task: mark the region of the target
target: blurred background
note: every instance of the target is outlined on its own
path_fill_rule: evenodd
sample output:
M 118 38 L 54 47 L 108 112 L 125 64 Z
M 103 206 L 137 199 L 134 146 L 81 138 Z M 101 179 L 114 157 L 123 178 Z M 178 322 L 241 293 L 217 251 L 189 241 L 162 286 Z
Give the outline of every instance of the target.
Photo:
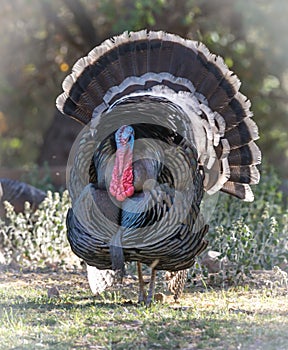
M 169 31 L 191 39 L 203 41 L 211 51 L 222 56 L 227 64 L 238 76 L 242 82 L 241 91 L 249 97 L 261 137 L 259 141 L 265 163 L 275 167 L 284 181 L 288 179 L 288 46 L 287 25 L 288 2 L 284 0 L 232 0 L 83 0 L 0 0 L 0 46 L 1 54 L 0 77 L 0 177 L 9 177 L 27 181 L 31 183 L 49 177 L 49 182 L 57 186 L 65 186 L 65 167 L 71 146 L 81 127 L 74 121 L 61 115 L 55 109 L 55 98 L 62 91 L 61 82 L 70 71 L 74 62 L 80 57 L 107 38 L 127 30 L 149 29 Z

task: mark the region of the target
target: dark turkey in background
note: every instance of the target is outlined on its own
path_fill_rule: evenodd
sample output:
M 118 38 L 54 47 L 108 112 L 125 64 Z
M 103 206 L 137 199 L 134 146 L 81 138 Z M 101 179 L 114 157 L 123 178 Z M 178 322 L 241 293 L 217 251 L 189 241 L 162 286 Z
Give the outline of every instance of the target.
M 29 202 L 33 211 L 37 209 L 39 205 L 46 197 L 46 193 L 39 189 L 26 183 L 15 180 L 4 178 L 0 178 L 0 217 L 3 218 L 5 217 L 5 213 L 4 202 L 7 201 L 11 203 L 14 208 L 16 213 L 23 212 L 25 202 Z

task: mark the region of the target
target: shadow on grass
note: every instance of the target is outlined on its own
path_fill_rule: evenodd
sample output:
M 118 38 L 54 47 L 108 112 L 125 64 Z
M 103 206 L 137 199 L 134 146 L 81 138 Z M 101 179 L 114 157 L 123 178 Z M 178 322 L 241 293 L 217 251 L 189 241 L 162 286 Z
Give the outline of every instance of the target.
M 25 299 L 20 296 L 18 296 L 12 300 L 7 300 L 7 302 L 0 302 L 0 310 L 9 307 L 15 310 L 30 310 L 45 310 L 50 311 L 54 309 L 69 310 L 73 309 L 74 310 L 79 309 L 83 310 L 88 309 L 92 306 L 96 306 L 101 309 L 106 310 L 116 309 L 120 307 L 141 307 L 141 305 L 131 300 L 127 301 L 120 302 L 116 302 L 111 300 L 102 301 L 98 298 L 93 296 L 83 296 L 78 296 L 61 298 L 61 297 L 54 298 L 40 297 L 34 301 L 25 301 Z
M 145 307 L 129 301 L 120 302 L 111 300 L 101 300 L 100 297 L 76 295 L 54 298 L 40 297 L 34 300 L 26 301 L 20 296 L 9 301 L 0 303 L 0 308 L 11 308 L 15 311 L 31 314 L 35 311 L 43 313 L 55 310 L 63 310 L 64 314 L 48 314 L 42 319 L 27 321 L 32 325 L 42 325 L 51 329 L 62 326 L 57 316 L 63 318 L 63 322 L 73 320 L 74 333 L 69 334 L 69 339 L 62 342 L 53 341 L 48 334 L 43 335 L 42 345 L 56 350 L 81 348 L 82 349 L 175 349 L 232 349 L 243 348 L 247 350 L 264 349 L 274 349 L 283 350 L 288 348 L 288 335 L 284 324 L 275 320 L 265 327 L 255 318 L 256 314 L 243 308 L 235 309 L 228 309 L 226 313 L 222 311 L 210 310 L 199 311 L 193 306 L 161 305 L 153 304 L 149 312 Z M 16 347 L 12 349 L 32 349 L 39 335 L 26 334 L 25 338 L 29 342 L 27 346 Z M 72 320 L 65 312 L 76 310 L 83 311 L 84 324 L 78 325 L 71 311 Z M 273 314 L 263 310 L 257 314 L 267 318 L 267 323 Z M 99 318 L 92 316 L 95 308 L 103 315 Z M 128 315 L 133 315 L 134 319 L 129 319 Z M 278 315 L 282 315 L 280 309 Z M 288 313 L 283 311 L 284 316 Z

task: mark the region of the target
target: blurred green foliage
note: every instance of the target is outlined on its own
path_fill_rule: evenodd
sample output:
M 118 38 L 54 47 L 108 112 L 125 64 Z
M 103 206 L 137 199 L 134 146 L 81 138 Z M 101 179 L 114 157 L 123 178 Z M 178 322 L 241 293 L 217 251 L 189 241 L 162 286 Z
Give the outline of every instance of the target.
M 15 262 L 19 264 L 23 267 L 43 267 L 55 264 L 63 264 L 67 266 L 79 263 L 79 259 L 72 253 L 66 237 L 66 231 L 65 220 L 67 211 L 71 204 L 67 190 L 61 196 L 58 192 L 53 193 L 48 190 L 46 199 L 40 204 L 39 209 L 34 213 L 27 201 L 24 213 L 16 214 L 11 204 L 6 201 L 6 211 L 8 220 L 6 223 L 0 219 L 0 244 L 1 250 L 5 257 L 7 263 Z
M 124 30 L 151 29 L 160 29 L 205 42 L 210 50 L 224 57 L 226 63 L 239 77 L 242 82 L 241 91 L 251 99 L 256 122 L 259 126 L 261 138 L 259 143 L 267 162 L 272 163 L 281 171 L 283 177 L 287 177 L 288 157 L 288 113 L 287 108 L 288 74 L 286 54 L 288 49 L 287 22 L 288 2 L 280 0 L 260 0 L 256 2 L 245 0 L 220 0 L 216 1 L 194 0 L 177 1 L 173 0 L 52 0 L 2 0 L 0 13 L 1 51 L 0 86 L 0 166 L 17 167 L 35 162 L 42 144 L 44 132 L 51 124 L 55 109 L 55 98 L 61 91 L 61 82 L 77 58 L 81 56 L 103 40 Z
M 288 244 L 287 240 L 288 228 L 288 209 L 287 205 L 283 205 L 283 193 L 278 190 L 280 179 L 272 169 L 268 170 L 264 167 L 260 184 L 254 187 L 255 200 L 251 203 L 244 202 L 225 194 L 220 193 L 218 199 L 215 213 L 212 218 L 208 235 L 208 239 L 210 244 L 210 249 L 220 252 L 222 257 L 226 256 L 230 260 L 230 265 L 227 271 L 233 278 L 241 272 L 245 274 L 252 270 L 263 269 L 271 269 L 277 265 L 287 268 L 288 258 Z

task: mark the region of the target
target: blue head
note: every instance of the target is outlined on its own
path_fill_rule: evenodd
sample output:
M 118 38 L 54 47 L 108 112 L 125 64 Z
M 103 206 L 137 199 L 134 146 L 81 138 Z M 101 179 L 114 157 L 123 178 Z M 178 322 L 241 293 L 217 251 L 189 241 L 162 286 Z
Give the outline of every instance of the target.
M 134 134 L 134 130 L 131 126 L 123 125 L 116 131 L 115 135 L 115 139 L 117 147 L 117 149 L 126 148 L 126 145 L 130 147 L 131 151 L 133 150 L 135 133 Z

